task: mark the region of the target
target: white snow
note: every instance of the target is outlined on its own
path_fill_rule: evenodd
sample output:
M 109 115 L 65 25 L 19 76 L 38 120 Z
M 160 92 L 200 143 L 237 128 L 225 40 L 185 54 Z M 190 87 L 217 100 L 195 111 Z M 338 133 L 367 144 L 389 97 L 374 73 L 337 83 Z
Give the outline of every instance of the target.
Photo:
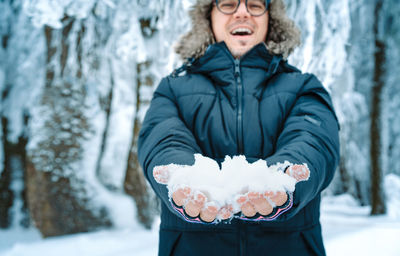
M 390 174 L 385 177 L 384 181 L 385 193 L 387 203 L 390 207 L 387 208 L 387 213 L 390 218 L 395 219 L 399 219 L 400 221 L 400 199 L 399 201 L 400 195 L 400 177 L 396 175 L 392 174 Z
M 54 238 L 42 239 L 36 230 L 13 229 L 4 231 L 0 230 L 0 256 L 6 256 L 69 256 L 73 255 L 100 256 L 112 255 L 117 256 L 126 256 L 130 255 L 141 256 L 152 256 L 157 255 L 158 245 L 158 223 L 156 223 L 151 231 L 147 231 L 140 227 L 100 231 L 91 233 L 72 235 Z M 328 256 L 340 256 L 353 255 L 374 256 L 378 255 L 393 256 L 400 256 L 400 245 L 398 241 L 400 234 L 400 218 L 393 218 L 388 215 L 373 217 L 369 216 L 370 207 L 358 205 L 355 199 L 348 195 L 343 195 L 335 197 L 326 197 L 322 199 L 321 219 L 324 242 Z M 400 208 L 393 205 L 388 205 L 389 210 L 400 212 Z M 393 195 L 392 199 L 400 203 L 400 196 Z
M 322 207 L 321 218 L 323 233 L 327 255 L 375 255 L 396 256 L 400 255 L 400 245 L 397 241 L 400 236 L 400 218 L 392 218 L 389 214 L 380 216 L 369 217 L 370 209 L 369 205 L 362 207 L 358 205 L 355 199 L 348 195 L 340 195 L 342 196 L 324 198 L 322 202 Z M 389 213 L 395 211 L 400 214 L 400 208 L 394 204 L 388 204 Z M 397 204 L 400 203 L 399 197 L 397 197 Z
M 23 242 L 15 242 L 13 245 L 0 242 L 3 248 L 0 248 L 0 255 L 5 256 L 55 256 L 53 255 L 63 256 L 82 255 L 89 256 L 93 255 L 100 256 L 126 256 L 131 255 L 140 256 L 157 255 L 157 244 L 158 240 L 157 233 L 157 228 L 149 232 L 139 228 L 134 230 L 129 229 L 102 231 L 84 234 L 71 235 L 62 237 L 43 239 L 33 232 L 29 232 L 29 237 L 20 237 L 18 240 Z M 6 237 L 10 237 L 7 239 L 14 239 L 24 233 L 5 232 L 0 231 L 0 241 Z M 5 250 L 1 249 L 8 248 Z
M 67 14 L 68 16 L 75 17 L 79 19 L 83 19 L 87 17 L 92 9 L 96 1 L 92 0 L 85 0 L 81 1 L 73 0 L 23 0 L 23 4 L 24 10 L 28 15 L 32 17 L 32 22 L 36 27 L 40 27 L 44 25 L 48 25 L 54 28 L 62 28 L 62 24 L 61 19 Z
M 288 162 L 271 166 L 268 166 L 266 161 L 260 159 L 253 163 L 248 163 L 245 156 L 226 157 L 220 168 L 215 160 L 203 156 L 199 154 L 195 154 L 195 162 L 193 166 L 176 165 L 174 164 L 168 165 L 170 171 L 168 185 L 167 187 L 170 195 L 179 188 L 187 186 L 191 188 L 195 191 L 199 191 L 205 194 L 209 200 L 215 202 L 218 206 L 232 204 L 233 199 L 242 194 L 251 191 L 262 193 L 269 191 L 278 191 L 293 192 L 295 188 L 296 180 L 282 172 L 288 166 L 293 165 Z

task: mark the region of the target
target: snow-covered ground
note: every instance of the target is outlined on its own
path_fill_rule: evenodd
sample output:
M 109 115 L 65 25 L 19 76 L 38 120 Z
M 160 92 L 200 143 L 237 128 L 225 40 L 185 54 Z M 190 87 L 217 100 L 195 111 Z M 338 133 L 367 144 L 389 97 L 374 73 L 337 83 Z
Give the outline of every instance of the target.
M 324 197 L 322 204 L 322 214 L 321 218 L 326 249 L 328 256 L 362 255 L 367 256 L 371 255 L 400 256 L 400 246 L 398 242 L 400 235 L 400 219 L 398 215 L 393 215 L 394 210 L 400 212 L 399 208 L 391 209 L 395 204 L 389 205 L 390 214 L 384 216 L 374 217 L 369 216 L 369 207 L 358 206 L 355 200 L 347 195 L 333 197 Z M 53 238 L 42 239 L 36 230 L 29 230 L 17 229 L 5 231 L 0 231 L 0 256 L 69 256 L 74 255 L 97 256 L 126 256 L 130 255 L 141 256 L 148 256 L 157 255 L 158 233 L 158 222 L 150 232 L 139 228 L 132 229 L 104 231 Z
M 41 239 L 39 234 L 33 231 L 29 232 L 28 237 L 26 237 L 26 233 L 16 231 L 0 232 L 0 256 L 55 256 L 70 256 L 74 255 L 91 256 L 142 256 L 157 255 L 157 242 L 158 244 L 157 230 L 147 231 L 140 229 L 138 230 L 128 230 L 100 231 L 91 233 L 72 235 L 54 238 Z
M 400 235 L 400 218 L 393 216 L 387 215 L 376 217 L 369 217 L 370 207 L 360 207 L 353 198 L 347 195 L 331 198 L 324 198 L 321 211 L 321 219 L 326 250 L 328 256 L 362 255 L 367 256 L 371 255 L 400 256 L 400 245 L 399 241 Z M 391 209 L 398 204 L 388 206 L 392 214 L 395 209 L 399 214 L 400 208 Z

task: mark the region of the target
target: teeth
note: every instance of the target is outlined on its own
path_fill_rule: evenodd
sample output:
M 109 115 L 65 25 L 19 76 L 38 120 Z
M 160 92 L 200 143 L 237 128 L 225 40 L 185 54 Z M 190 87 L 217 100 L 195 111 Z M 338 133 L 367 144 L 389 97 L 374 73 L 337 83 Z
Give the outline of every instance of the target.
M 252 33 L 250 29 L 246 28 L 238 28 L 234 30 L 233 29 L 232 34 L 237 34 L 239 33 L 244 34 L 242 33 L 250 34 Z

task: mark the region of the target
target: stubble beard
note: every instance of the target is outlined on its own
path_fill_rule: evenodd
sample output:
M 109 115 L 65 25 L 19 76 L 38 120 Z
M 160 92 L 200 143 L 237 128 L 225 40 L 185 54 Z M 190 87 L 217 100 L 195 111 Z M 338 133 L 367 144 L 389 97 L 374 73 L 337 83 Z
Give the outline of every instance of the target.
M 249 49 L 249 48 L 245 46 L 247 46 L 247 42 L 245 41 L 239 41 L 239 45 L 243 47 L 242 48 L 238 48 L 228 47 L 231 49 L 229 49 L 232 55 L 235 59 L 240 59 Z

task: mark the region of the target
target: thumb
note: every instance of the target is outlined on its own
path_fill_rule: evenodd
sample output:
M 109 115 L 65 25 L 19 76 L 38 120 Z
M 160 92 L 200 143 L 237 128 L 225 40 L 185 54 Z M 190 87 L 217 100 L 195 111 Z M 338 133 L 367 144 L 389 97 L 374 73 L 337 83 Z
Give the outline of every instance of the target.
M 171 169 L 169 165 L 163 165 L 159 166 L 155 166 L 153 170 L 153 176 L 157 183 L 164 184 L 164 185 L 168 184 L 169 179 L 170 179 L 171 172 L 170 168 Z
M 310 171 L 306 163 L 301 165 L 297 165 L 289 166 L 285 172 L 285 173 L 294 178 L 298 181 L 296 182 L 306 181 L 309 179 L 310 175 Z

